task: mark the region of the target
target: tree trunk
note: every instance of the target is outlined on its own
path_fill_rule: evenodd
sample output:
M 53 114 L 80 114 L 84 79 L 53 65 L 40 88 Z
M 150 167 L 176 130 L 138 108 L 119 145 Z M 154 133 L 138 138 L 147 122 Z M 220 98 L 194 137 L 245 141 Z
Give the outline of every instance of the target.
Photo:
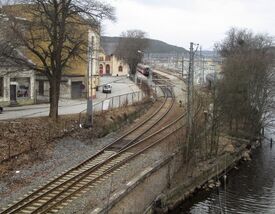
M 50 106 L 49 117 L 55 120 L 59 119 L 58 118 L 58 107 L 60 91 L 60 81 L 56 80 L 57 79 L 54 79 L 50 80 Z

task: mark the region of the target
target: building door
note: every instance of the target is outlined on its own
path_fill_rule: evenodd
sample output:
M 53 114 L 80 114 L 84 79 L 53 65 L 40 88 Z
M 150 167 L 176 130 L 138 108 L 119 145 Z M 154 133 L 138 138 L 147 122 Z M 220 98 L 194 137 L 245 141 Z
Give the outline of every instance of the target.
M 110 65 L 108 63 L 106 66 L 106 74 L 109 75 L 110 75 Z
M 10 85 L 10 100 L 12 101 L 16 101 L 16 96 L 17 98 L 16 93 L 16 85 Z
M 38 91 L 39 95 L 44 96 L 44 81 L 42 80 L 39 81 L 39 86 Z
M 82 97 L 82 86 L 83 88 L 82 83 L 81 81 L 77 82 L 72 82 L 71 89 L 71 95 L 72 99 L 78 99 Z

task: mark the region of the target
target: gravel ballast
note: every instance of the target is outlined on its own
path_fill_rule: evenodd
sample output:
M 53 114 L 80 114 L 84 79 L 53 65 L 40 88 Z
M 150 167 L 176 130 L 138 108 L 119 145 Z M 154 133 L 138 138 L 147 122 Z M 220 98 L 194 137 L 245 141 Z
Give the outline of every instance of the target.
M 8 164 L 13 166 L 10 171 L 1 177 L 0 188 L 0 209 L 8 206 L 8 204 L 12 203 L 27 194 L 45 184 L 55 177 L 74 167 L 87 159 L 107 145 L 111 143 L 120 136 L 122 132 L 124 132 L 129 128 L 133 127 L 135 123 L 131 124 L 127 123 L 122 125 L 118 131 L 109 134 L 103 138 L 93 139 L 79 140 L 74 137 L 66 137 L 51 143 L 48 147 L 37 153 L 34 152 L 31 158 L 28 156 L 25 161 L 26 164 L 21 165 L 17 167 L 16 159 Z M 148 106 L 149 108 L 142 118 L 145 118 L 160 104 L 156 103 L 152 107 Z M 139 121 L 139 118 L 134 121 L 135 122 Z M 136 107 L 135 111 L 137 111 Z M 37 139 L 38 143 L 39 139 Z
M 100 139 L 95 140 L 91 143 L 92 142 L 81 142 L 81 141 L 69 138 L 62 139 L 60 142 L 56 143 L 52 151 L 46 151 L 46 156 L 50 156 L 44 160 L 27 168 L 17 169 L 9 174 L 8 178 L 0 182 L 0 207 L 6 207 L 10 203 L 14 201 L 23 196 L 34 189 L 46 183 L 49 179 L 82 162 L 87 159 L 98 151 L 106 145 L 111 143 L 116 137 L 116 133 L 110 133 L 107 137 Z

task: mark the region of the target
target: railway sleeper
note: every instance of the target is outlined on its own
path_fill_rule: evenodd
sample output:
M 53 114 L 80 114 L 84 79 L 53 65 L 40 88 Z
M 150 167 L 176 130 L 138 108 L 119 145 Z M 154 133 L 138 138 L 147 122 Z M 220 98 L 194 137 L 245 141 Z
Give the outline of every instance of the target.
M 92 173 L 93 174 L 98 176 L 104 173 L 106 171 L 101 169 L 103 168 L 100 168 L 100 169 Z
M 90 182 L 95 178 L 86 178 L 82 181 L 87 183 Z
M 90 175 L 85 178 L 91 180 L 92 180 L 96 178 L 98 176 L 92 175 Z
M 27 210 L 23 210 L 20 212 L 28 214 L 34 212 L 32 211 Z
M 24 211 L 27 212 L 32 212 L 37 209 L 37 207 L 32 205 L 27 207 L 23 209 L 22 210 L 23 213 Z
M 55 209 L 51 210 L 48 212 L 49 214 L 52 213 L 56 213 L 60 210 L 58 209 Z
M 81 168 L 89 167 L 93 167 L 98 164 L 102 162 L 104 160 L 101 160 L 99 161 L 87 164 Z
M 111 166 L 106 166 L 101 168 L 104 172 L 108 170 L 110 167 Z

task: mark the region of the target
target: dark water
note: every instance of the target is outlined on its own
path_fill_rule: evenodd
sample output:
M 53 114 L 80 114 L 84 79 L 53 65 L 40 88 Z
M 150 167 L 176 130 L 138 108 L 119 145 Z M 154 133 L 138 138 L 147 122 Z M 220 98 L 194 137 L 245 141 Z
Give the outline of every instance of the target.
M 275 214 L 275 143 L 273 143 L 272 149 L 269 142 L 265 142 L 260 148 L 253 152 L 252 161 L 245 163 L 238 168 L 240 169 L 231 171 L 227 177 L 227 182 L 225 183 L 219 188 L 207 193 L 199 193 L 190 201 L 184 204 L 172 213 L 197 214 L 233 214 L 237 213 L 244 214 L 256 213 L 263 214 Z

